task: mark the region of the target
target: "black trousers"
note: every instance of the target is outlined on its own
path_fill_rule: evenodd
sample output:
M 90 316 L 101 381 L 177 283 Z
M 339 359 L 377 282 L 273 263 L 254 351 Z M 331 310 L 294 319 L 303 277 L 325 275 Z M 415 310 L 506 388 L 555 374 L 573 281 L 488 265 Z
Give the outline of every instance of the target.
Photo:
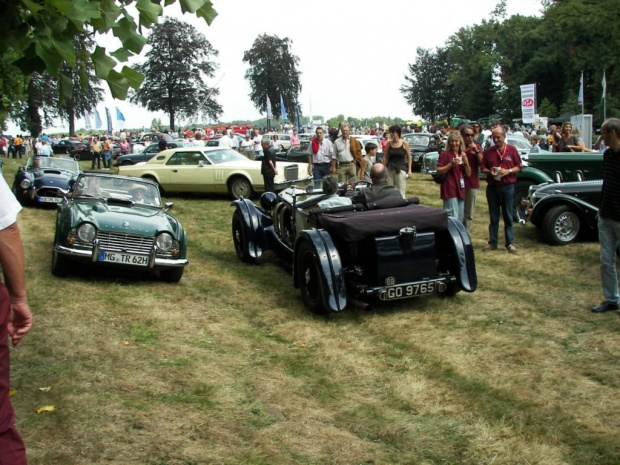
M 275 174 L 276 173 L 271 173 L 269 174 L 264 174 L 263 176 L 265 188 L 265 192 L 275 192 L 274 182 Z

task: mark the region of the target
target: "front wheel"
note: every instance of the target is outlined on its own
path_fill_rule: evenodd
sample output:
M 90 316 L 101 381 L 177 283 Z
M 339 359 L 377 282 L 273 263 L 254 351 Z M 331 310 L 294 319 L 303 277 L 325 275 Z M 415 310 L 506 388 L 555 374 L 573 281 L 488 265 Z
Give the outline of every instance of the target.
M 579 215 L 567 205 L 557 205 L 549 210 L 544 217 L 542 225 L 542 231 L 545 241 L 553 245 L 565 245 L 576 241 L 579 235 L 581 222 Z
M 238 257 L 241 261 L 248 263 L 255 263 L 256 259 L 249 254 L 248 240 L 246 232 L 244 227 L 244 223 L 240 213 L 237 209 L 233 214 L 232 223 L 232 233 L 235 250 Z
M 307 242 L 301 242 L 297 256 L 295 271 L 300 288 L 302 299 L 307 307 L 313 312 L 318 313 L 326 313 L 327 311 L 324 305 L 324 298 L 325 292 L 323 280 L 321 278 L 321 270 L 315 258 L 315 253 L 311 245 Z
M 52 274 L 57 277 L 64 277 L 68 275 L 70 270 L 70 264 L 67 258 L 63 255 L 55 251 L 54 250 L 52 260 Z
M 526 219 L 526 208 L 523 204 L 523 200 L 527 200 L 529 192 L 529 188 L 532 184 L 532 182 L 524 180 L 518 180 L 515 186 L 514 195 L 514 205 L 516 216 L 517 214 L 516 220 Z
M 184 267 L 176 267 L 178 268 L 173 268 L 165 270 L 159 271 L 160 278 L 163 282 L 172 283 L 176 283 L 180 282 L 184 272 Z
M 79 162 L 81 158 L 79 153 L 75 153 L 73 156 L 74 160 Z
M 229 181 L 229 189 L 230 195 L 235 199 L 246 198 L 248 199 L 252 197 L 253 191 L 252 185 L 248 179 L 242 176 L 238 176 Z

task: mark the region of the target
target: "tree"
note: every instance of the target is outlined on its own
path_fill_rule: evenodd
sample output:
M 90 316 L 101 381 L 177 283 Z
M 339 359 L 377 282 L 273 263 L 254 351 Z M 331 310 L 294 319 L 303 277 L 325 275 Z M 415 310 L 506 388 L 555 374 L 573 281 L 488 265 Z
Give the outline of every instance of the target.
M 300 74 L 298 70 L 299 58 L 291 53 L 290 48 L 293 42 L 288 38 L 281 38 L 264 34 L 255 40 L 251 49 L 244 52 L 243 61 L 250 65 L 244 77 L 250 81 L 251 90 L 250 97 L 256 109 L 262 112 L 266 112 L 267 96 L 270 100 L 272 105 L 272 113 L 275 118 L 281 118 L 280 97 L 282 97 L 289 121 L 296 122 L 295 104 L 297 96 L 301 91 Z
M 16 120 L 22 130 L 28 130 L 33 137 L 37 137 L 42 132 L 43 124 L 49 125 L 53 124 L 53 119 L 58 116 L 58 94 L 57 81 L 46 74 L 33 73 L 27 80 L 27 96 L 19 102 L 19 108 L 12 112 L 11 117 Z
M 176 116 L 187 117 L 204 114 L 213 119 L 217 119 L 222 112 L 222 108 L 215 99 L 219 92 L 217 89 L 209 87 L 205 82 L 205 78 L 213 77 L 217 65 L 209 60 L 218 53 L 201 33 L 196 30 L 192 25 L 168 17 L 163 23 L 154 26 L 147 43 L 153 48 L 146 54 L 147 61 L 135 68 L 146 78 L 139 89 L 131 93 L 130 98 L 132 102 L 141 104 L 151 111 L 163 111 L 170 116 L 170 128 L 174 130 Z M 191 59 L 187 54 L 191 50 Z
M 116 51 L 108 52 L 105 48 L 98 46 L 89 58 L 97 77 L 107 81 L 114 98 L 125 99 L 129 86 L 137 90 L 143 78 L 139 73 L 125 65 L 120 72 L 113 69 L 119 62 L 126 62 L 132 55 L 139 54 L 146 42 L 141 30 L 150 28 L 157 23 L 163 11 L 162 5 L 171 4 L 171 0 L 73 0 L 69 1 L 51 0 L 5 0 L 0 3 L 0 16 L 2 20 L 0 31 L 0 56 L 4 56 L 9 51 L 15 55 L 15 64 L 26 77 L 35 72 L 47 71 L 53 77 L 63 73 L 62 62 L 67 62 L 70 68 L 76 70 L 77 52 L 72 40 L 86 31 L 101 34 L 112 32 L 123 44 Z M 217 14 L 210 0 L 179 0 L 182 12 L 195 14 L 210 24 Z M 70 97 L 71 88 L 62 87 L 63 97 Z M 138 22 L 133 18 L 130 6 L 137 10 Z
M 102 81 L 94 75 L 94 69 L 89 57 L 94 47 L 94 42 L 91 35 L 83 35 L 73 39 L 73 44 L 76 51 L 76 60 L 74 69 L 67 62 L 63 63 L 61 78 L 58 82 L 58 90 L 57 95 L 59 96 L 58 111 L 60 116 L 69 122 L 69 132 L 71 136 L 75 135 L 75 119 L 83 116 L 93 110 L 99 102 L 103 100 L 103 90 L 98 84 Z M 70 93 L 62 90 L 63 86 L 70 88 Z
M 451 64 L 448 59 L 448 50 L 444 48 L 438 48 L 434 51 L 428 49 L 418 48 L 416 62 L 408 65 L 410 75 L 404 77 L 408 84 L 403 85 L 400 90 L 408 104 L 412 106 L 414 113 L 427 120 L 434 121 L 440 117 L 450 117 L 456 107 L 456 94 L 448 79 L 451 72 Z

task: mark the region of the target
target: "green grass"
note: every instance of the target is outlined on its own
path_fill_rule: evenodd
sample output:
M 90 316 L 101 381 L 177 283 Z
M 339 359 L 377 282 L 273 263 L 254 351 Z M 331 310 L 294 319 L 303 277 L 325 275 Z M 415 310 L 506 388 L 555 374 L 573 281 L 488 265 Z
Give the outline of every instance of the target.
M 64 280 L 50 276 L 55 211 L 24 209 L 19 220 L 26 249 L 29 299 L 36 325 L 20 347 L 12 352 L 12 387 L 19 392 L 12 398 L 31 463 L 42 464 L 324 464 L 620 464 L 620 423 L 618 314 L 592 315 L 588 308 L 601 300 L 597 243 L 587 242 L 554 248 L 539 242 L 539 233 L 530 225 L 514 229 L 520 254 L 479 251 L 486 242 L 487 216 L 484 195 L 480 191 L 473 234 L 479 282 L 478 292 L 446 298 L 435 296 L 375 305 L 369 312 L 354 308 L 328 317 L 313 315 L 304 307 L 289 270 L 269 252 L 253 267 L 237 261 L 230 235 L 231 207 L 228 198 L 213 196 L 171 196 L 173 211 L 188 231 L 190 264 L 179 285 L 164 284 L 147 275 L 81 270 Z M 417 173 L 407 189 L 426 205 L 441 206 L 437 185 Z M 10 183 L 17 166 L 8 161 L 3 174 Z M 36 409 L 47 404 L 56 406 L 54 413 L 36 415 Z

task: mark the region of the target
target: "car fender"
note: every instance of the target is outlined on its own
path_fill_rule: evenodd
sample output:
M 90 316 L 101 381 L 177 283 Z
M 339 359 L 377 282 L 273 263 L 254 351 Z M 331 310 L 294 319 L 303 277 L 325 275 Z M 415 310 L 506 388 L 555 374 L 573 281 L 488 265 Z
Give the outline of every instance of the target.
M 550 209 L 558 205 L 568 205 L 573 207 L 576 212 L 582 219 L 586 221 L 590 228 L 595 228 L 597 221 L 598 207 L 573 196 L 562 194 L 557 194 L 541 198 L 535 205 L 530 216 L 530 221 L 539 228 L 542 223 L 543 218 Z
M 330 235 L 327 231 L 320 229 L 302 230 L 296 241 L 295 248 L 294 265 L 297 261 L 297 254 L 301 241 L 306 241 L 311 243 L 316 253 L 315 257 L 321 273 L 321 278 L 325 291 L 323 295 L 324 303 L 324 308 L 334 311 L 341 311 L 345 309 L 347 304 L 346 288 L 342 264 L 339 253 Z M 294 287 L 299 287 L 296 274 L 294 269 L 293 275 L 294 277 Z
M 517 181 L 529 181 L 533 184 L 541 184 L 547 182 L 554 182 L 553 178 L 552 178 L 546 173 L 540 169 L 529 166 L 523 166 L 522 171 L 517 173 Z
M 246 237 L 248 241 L 248 253 L 253 258 L 259 258 L 263 253 L 265 248 L 264 241 L 264 236 L 262 222 L 263 213 L 255 206 L 253 202 L 248 199 L 238 199 L 231 203 L 239 212 L 241 216 Z
M 448 217 L 448 230 L 454 245 L 457 269 L 456 277 L 462 290 L 466 292 L 474 292 L 477 288 L 477 274 L 476 270 L 474 252 L 470 236 L 463 224 L 457 219 L 452 217 Z

